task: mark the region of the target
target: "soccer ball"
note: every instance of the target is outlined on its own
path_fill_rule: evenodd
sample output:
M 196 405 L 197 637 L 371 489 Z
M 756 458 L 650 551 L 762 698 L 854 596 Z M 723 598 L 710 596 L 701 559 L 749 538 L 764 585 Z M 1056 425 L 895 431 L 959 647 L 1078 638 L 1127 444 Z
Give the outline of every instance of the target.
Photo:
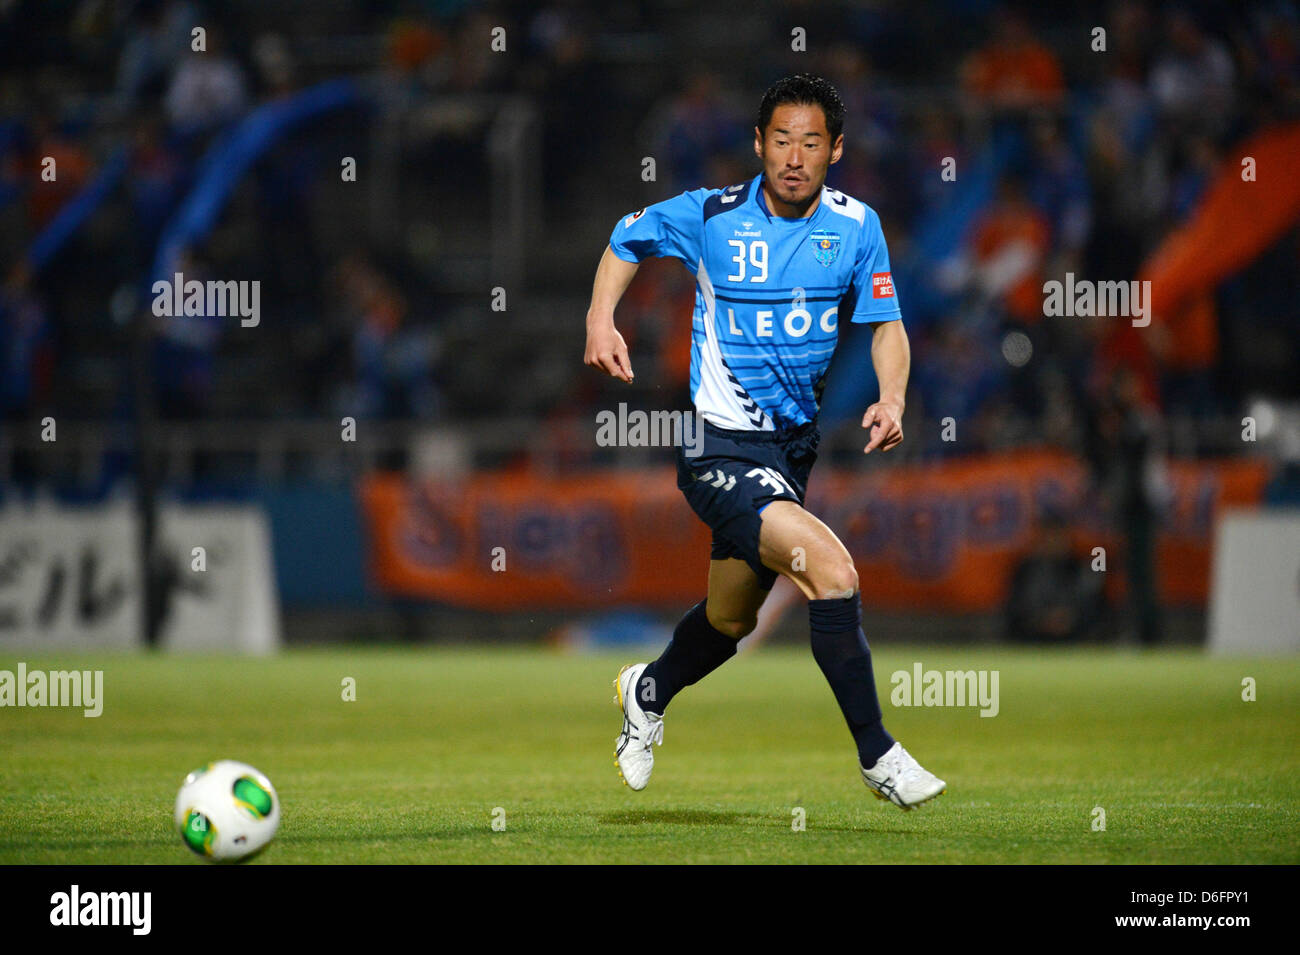
M 280 814 L 278 795 L 268 778 L 252 766 L 232 760 L 221 760 L 189 773 L 176 798 L 174 817 L 181 839 L 188 848 L 208 861 L 222 863 L 233 863 L 247 860 L 266 847 L 277 831 Z

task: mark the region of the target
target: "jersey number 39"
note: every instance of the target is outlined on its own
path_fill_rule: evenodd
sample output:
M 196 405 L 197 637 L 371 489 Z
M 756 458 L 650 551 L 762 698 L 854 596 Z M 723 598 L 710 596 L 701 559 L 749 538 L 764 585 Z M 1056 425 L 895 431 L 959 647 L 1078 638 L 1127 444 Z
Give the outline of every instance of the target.
M 730 260 L 736 264 L 736 274 L 727 276 L 726 280 L 730 282 L 744 281 L 746 277 L 746 258 L 755 271 L 748 277 L 750 282 L 764 282 L 768 274 L 768 247 L 766 241 L 758 240 L 747 243 L 741 240 L 729 240 L 729 245 L 736 248 L 736 253 Z

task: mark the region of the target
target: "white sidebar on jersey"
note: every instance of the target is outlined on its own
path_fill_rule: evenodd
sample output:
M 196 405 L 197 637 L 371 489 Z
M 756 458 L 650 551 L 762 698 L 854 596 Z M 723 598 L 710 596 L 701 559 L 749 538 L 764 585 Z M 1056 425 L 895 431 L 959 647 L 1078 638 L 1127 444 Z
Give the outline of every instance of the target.
M 713 286 L 702 258 L 698 265 L 696 277 L 703 308 L 697 306 L 693 321 L 703 324 L 704 337 L 692 336 L 699 350 L 699 386 L 692 397 L 698 414 L 706 421 L 724 429 L 774 431 L 774 423 L 747 394 L 727 368 L 721 357 L 715 322 L 716 301 Z

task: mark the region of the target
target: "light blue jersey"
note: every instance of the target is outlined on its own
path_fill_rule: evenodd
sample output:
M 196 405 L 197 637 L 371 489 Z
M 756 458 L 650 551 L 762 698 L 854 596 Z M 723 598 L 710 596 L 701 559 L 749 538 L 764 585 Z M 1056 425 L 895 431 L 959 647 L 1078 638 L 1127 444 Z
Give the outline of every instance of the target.
M 823 381 L 837 344 L 839 318 L 847 314 L 854 323 L 901 320 L 879 217 L 867 204 L 824 186 L 817 210 L 808 218 L 790 219 L 771 215 L 762 194 L 762 173 L 752 180 L 722 189 L 697 189 L 647 207 L 620 220 L 609 241 L 617 257 L 634 263 L 650 257 L 676 257 L 696 275 L 697 289 L 693 323 L 690 389 L 698 415 L 719 427 L 735 430 L 778 430 L 797 426 L 816 419 Z

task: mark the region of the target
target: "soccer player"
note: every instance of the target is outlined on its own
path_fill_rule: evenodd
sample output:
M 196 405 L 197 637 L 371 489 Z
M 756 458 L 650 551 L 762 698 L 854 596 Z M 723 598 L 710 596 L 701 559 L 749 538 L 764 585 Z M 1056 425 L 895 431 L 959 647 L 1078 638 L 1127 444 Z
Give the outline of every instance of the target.
M 873 324 L 872 357 L 880 388 L 879 401 L 867 408 L 861 426 L 870 430 L 865 452 L 890 450 L 903 440 L 901 421 L 911 360 L 878 216 L 868 205 L 824 185 L 829 166 L 842 156 L 844 107 L 833 85 L 815 75 L 797 74 L 776 82 L 761 99 L 754 148 L 763 170 L 751 180 L 719 189 L 699 188 L 634 212 L 617 222 L 597 270 L 587 324 L 585 363 L 627 382 L 634 380 L 628 350 L 612 319 L 615 308 L 644 258 L 674 256 L 696 275 L 697 287 L 692 330 L 690 389 L 704 440 L 677 449 L 678 488 L 713 533 L 707 596 L 683 617 L 659 659 L 624 667 L 614 682 L 625 719 L 616 743 L 616 764 L 628 787 L 643 790 L 654 766 L 653 744 L 662 743 L 665 710 L 677 693 L 699 681 L 735 654 L 737 641 L 754 629 L 757 614 L 779 574 L 786 576 L 808 599 L 812 651 L 854 736 L 862 778 L 876 795 L 908 810 L 944 792 L 946 784 L 921 766 L 883 727 L 869 650 L 861 625 L 859 582 L 852 558 L 833 531 L 802 506 L 819 439 L 816 421 L 824 376 L 831 362 L 841 319 Z

